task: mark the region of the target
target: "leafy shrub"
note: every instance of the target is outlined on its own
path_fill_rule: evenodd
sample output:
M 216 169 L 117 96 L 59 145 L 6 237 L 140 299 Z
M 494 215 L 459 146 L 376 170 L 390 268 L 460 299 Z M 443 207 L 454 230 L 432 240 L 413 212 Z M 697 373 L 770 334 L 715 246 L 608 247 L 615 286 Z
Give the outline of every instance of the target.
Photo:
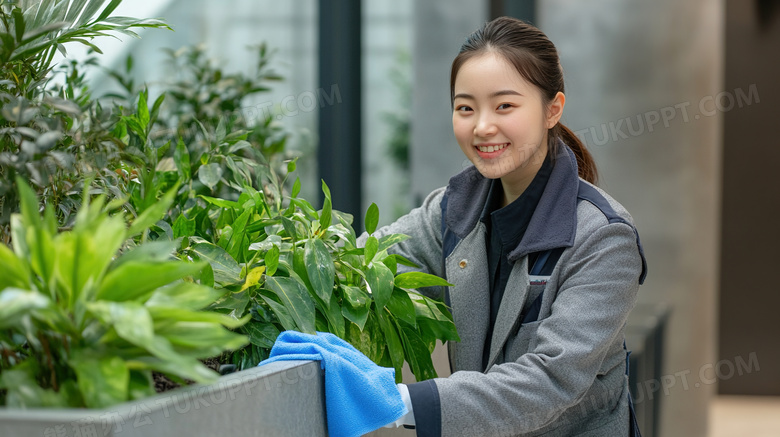
M 327 331 L 345 339 L 378 364 L 396 368 L 397 379 L 401 379 L 401 367 L 406 360 L 419 381 L 437 376 L 430 357 L 437 341 L 458 341 L 458 337 L 448 309 L 442 304 L 413 291 L 421 287 L 450 285 L 440 277 L 414 272 L 398 274 L 398 264 L 416 267 L 403 257 L 388 254 L 388 249 L 409 237 L 398 234 L 388 235 L 379 239 L 369 235 L 364 248 L 359 248 L 350 216 L 333 210 L 330 192 L 323 181 L 324 205 L 318 212 L 307 200 L 297 197 L 301 181 L 296 178 L 290 197 L 282 201 L 281 182 L 274 183 L 263 193 L 247 187 L 237 201 L 202 197 L 210 206 L 181 214 L 173 225 L 173 237 L 189 237 L 182 254 L 190 258 L 209 261 L 215 285 L 232 291 L 213 308 L 239 318 L 250 314 L 252 319 L 239 330 L 249 336 L 251 346 L 233 353 L 232 361 L 240 368 L 252 366 L 266 357 L 281 330 L 297 330 L 302 332 Z M 367 230 L 373 234 L 378 221 L 378 209 L 373 204 L 366 214 Z M 296 169 L 294 160 L 289 166 L 289 171 Z
M 224 328 L 238 328 L 246 320 L 201 310 L 220 298 L 222 293 L 193 281 L 201 275 L 202 264 L 176 260 L 171 256 L 175 248 L 170 242 L 154 242 L 123 248 L 128 237 L 142 231 L 159 217 L 152 214 L 141 216 L 128 228 L 122 218 L 108 213 L 115 205 L 106 205 L 101 196 L 91 203 L 86 193 L 72 230 L 58 234 L 52 208 L 47 206 L 41 219 L 35 194 L 23 181 L 17 180 L 22 199 L 22 214 L 12 217 L 13 251 L 0 244 L 0 387 L 6 391 L 0 403 L 13 407 L 102 407 L 155 394 L 151 371 L 163 372 L 173 378 L 207 382 L 214 381 L 218 375 L 197 360 L 219 355 L 224 349 L 237 349 L 246 344 L 247 338 Z M 159 207 L 163 212 L 171 202 L 171 195 Z
M 17 210 L 19 201 L 14 184 L 17 175 L 31 181 L 47 203 L 54 203 L 58 222 L 66 227 L 72 224 L 75 207 L 79 202 L 79 188 L 86 175 L 99 176 L 106 173 L 106 163 L 115 157 L 122 143 L 110 135 L 109 112 L 93 104 L 87 93 L 81 93 L 77 86 L 84 80 L 74 69 L 67 77 L 68 85 L 58 90 L 48 86 L 55 52 L 66 53 L 65 45 L 69 43 L 85 44 L 100 53 L 100 49 L 88 40 L 93 37 L 121 33 L 137 37 L 132 28 L 170 28 L 161 21 L 111 16 L 122 0 L 86 0 L 36 1 L 26 0 L 12 1 L 0 0 L 0 103 L 3 107 L 0 111 L 0 242 L 10 243 L 9 225 L 11 214 Z

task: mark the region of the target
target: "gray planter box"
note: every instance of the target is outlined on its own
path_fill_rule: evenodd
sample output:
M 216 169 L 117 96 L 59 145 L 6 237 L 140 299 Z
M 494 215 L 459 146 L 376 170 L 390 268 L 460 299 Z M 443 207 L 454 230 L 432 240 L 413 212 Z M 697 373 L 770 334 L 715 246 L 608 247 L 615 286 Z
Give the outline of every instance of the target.
M 326 436 L 323 375 L 319 362 L 303 361 L 285 361 L 224 376 L 212 385 L 194 385 L 164 393 L 141 401 L 122 404 L 105 410 L 55 409 L 20 410 L 0 409 L 0 437 L 109 437 L 248 436 L 304 436 L 311 437 Z

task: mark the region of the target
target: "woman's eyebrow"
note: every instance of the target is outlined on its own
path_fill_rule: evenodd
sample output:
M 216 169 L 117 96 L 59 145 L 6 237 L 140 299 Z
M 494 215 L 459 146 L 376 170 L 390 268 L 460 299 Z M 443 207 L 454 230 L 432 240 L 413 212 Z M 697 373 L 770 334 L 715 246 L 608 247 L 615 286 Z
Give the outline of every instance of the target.
M 513 95 L 522 96 L 522 94 L 516 91 L 512 90 L 501 90 L 495 92 L 491 94 L 491 97 L 495 97 L 509 95 Z
M 524 96 L 522 94 L 516 91 L 512 90 L 501 90 L 491 93 L 490 96 L 491 98 L 508 95 Z M 475 100 L 474 96 L 466 93 L 459 93 L 454 96 L 452 100 L 460 98 Z

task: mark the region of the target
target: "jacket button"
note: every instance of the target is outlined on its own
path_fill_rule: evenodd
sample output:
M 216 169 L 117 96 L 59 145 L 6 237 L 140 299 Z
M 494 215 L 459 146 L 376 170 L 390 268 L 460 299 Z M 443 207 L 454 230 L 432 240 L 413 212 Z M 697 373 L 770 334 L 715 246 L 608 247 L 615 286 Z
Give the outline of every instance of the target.
M 461 269 L 465 269 L 467 266 L 467 260 L 464 259 L 459 262 L 459 266 Z

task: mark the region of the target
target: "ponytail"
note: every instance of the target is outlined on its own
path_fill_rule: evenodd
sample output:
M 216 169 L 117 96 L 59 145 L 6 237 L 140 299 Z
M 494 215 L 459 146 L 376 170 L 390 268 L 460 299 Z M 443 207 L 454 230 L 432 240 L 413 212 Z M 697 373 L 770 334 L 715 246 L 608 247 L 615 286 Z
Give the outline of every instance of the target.
M 591 153 L 587 149 L 580 139 L 566 126 L 559 122 L 556 126 L 552 128 L 549 136 L 551 149 L 553 156 L 557 156 L 559 151 L 555 150 L 557 146 L 557 139 L 560 138 L 574 153 L 576 157 L 579 177 L 593 184 L 597 184 L 598 180 L 598 173 L 596 165 Z

